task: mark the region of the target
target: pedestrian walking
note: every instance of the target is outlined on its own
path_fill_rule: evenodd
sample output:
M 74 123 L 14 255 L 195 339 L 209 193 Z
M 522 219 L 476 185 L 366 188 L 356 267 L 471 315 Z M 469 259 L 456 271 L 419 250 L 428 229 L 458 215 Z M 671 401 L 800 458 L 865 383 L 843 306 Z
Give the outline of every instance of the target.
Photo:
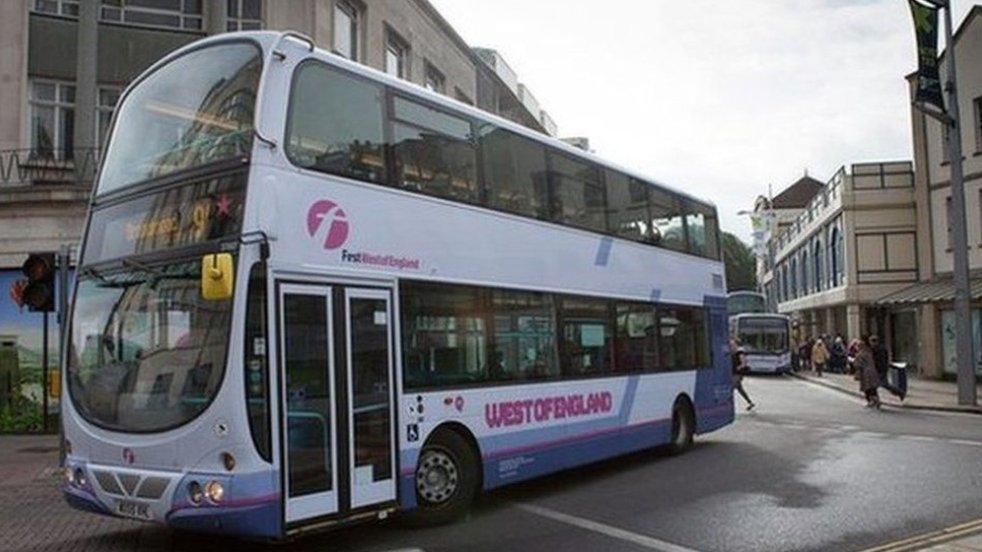
M 870 344 L 877 373 L 880 380 L 880 386 L 899 398 L 904 401 L 906 395 L 905 391 L 893 385 L 889 382 L 888 373 L 890 365 L 889 362 L 889 353 L 886 347 L 882 344 L 877 336 L 874 335 L 870 337 Z
M 859 351 L 861 343 L 861 339 L 855 338 L 849 343 L 847 351 L 848 366 L 850 374 L 854 374 L 857 381 L 859 380 L 859 373 L 855 366 L 855 358 Z
M 811 358 L 814 340 L 809 338 L 802 343 L 799 355 L 802 363 L 801 368 L 803 370 L 811 370 Z
M 846 373 L 847 358 L 847 354 L 844 341 L 841 335 L 837 335 L 833 341 L 830 353 L 829 370 L 838 373 Z
M 880 385 L 880 377 L 877 371 L 873 351 L 870 345 L 869 336 L 865 336 L 861 339 L 854 362 L 855 368 L 859 376 L 860 388 L 864 395 L 867 401 L 866 407 L 881 408 L 881 403 L 878 394 L 878 389 Z
M 819 337 L 815 342 L 812 348 L 811 356 L 812 366 L 818 377 L 821 377 L 829 356 L 828 350 L 822 337 Z
M 735 339 L 730 339 L 730 345 L 732 368 L 732 382 L 734 390 L 736 390 L 747 404 L 746 410 L 751 411 L 756 406 L 742 385 L 743 377 L 748 371 L 748 367 L 746 363 L 746 356 L 743 349 Z

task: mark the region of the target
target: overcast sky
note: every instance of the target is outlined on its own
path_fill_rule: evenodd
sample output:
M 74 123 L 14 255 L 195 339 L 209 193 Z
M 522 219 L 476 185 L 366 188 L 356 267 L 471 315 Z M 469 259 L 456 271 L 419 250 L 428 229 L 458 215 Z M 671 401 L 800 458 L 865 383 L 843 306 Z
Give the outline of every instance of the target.
M 749 241 L 749 222 L 735 212 L 752 207 L 753 199 L 773 185 L 775 195 L 805 173 L 826 182 L 841 165 L 862 161 L 910 159 L 911 151 L 909 101 L 904 76 L 916 68 L 912 23 L 907 0 L 430 0 L 469 44 L 497 49 L 558 124 L 561 136 L 587 136 L 597 154 L 717 203 L 724 228 Z M 956 27 L 972 4 L 967 0 L 954 0 Z

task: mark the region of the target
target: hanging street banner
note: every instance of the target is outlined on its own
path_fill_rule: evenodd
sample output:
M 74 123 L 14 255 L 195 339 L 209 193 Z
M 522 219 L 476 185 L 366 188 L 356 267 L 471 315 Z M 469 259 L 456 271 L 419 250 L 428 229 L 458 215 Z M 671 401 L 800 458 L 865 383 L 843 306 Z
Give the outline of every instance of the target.
M 908 0 L 913 16 L 916 38 L 918 58 L 918 64 L 916 90 L 914 99 L 916 103 L 933 105 L 945 113 L 945 108 L 940 80 L 938 57 L 938 14 L 939 10 L 936 6 L 923 4 L 916 0 Z

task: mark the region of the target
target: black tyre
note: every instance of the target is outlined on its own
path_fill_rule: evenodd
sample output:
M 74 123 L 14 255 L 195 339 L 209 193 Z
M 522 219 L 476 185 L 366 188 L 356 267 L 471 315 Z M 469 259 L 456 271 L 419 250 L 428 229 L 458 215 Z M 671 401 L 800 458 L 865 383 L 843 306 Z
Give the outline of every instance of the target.
M 672 454 L 680 454 L 692 447 L 695 430 L 695 418 L 691 404 L 688 400 L 680 398 L 676 402 L 673 408 L 671 439 L 669 444 L 669 448 Z
M 421 451 L 415 474 L 417 504 L 418 508 L 415 516 L 422 524 L 443 524 L 457 519 L 467 512 L 478 491 L 479 479 L 479 458 L 467 440 L 454 431 L 446 430 L 435 433 L 428 441 Z

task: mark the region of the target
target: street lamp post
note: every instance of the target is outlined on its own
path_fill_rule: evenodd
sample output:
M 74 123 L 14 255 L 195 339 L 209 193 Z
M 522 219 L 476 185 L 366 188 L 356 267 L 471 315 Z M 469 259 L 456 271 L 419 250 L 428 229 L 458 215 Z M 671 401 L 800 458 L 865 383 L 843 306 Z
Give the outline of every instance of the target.
M 953 239 L 954 281 L 955 295 L 954 300 L 956 327 L 956 340 L 958 395 L 959 405 L 977 405 L 976 383 L 972 337 L 968 256 L 967 249 L 966 215 L 963 176 L 963 161 L 959 107 L 956 82 L 956 68 L 953 35 L 953 21 L 951 0 L 933 2 L 944 8 L 946 34 L 947 77 L 944 87 L 947 94 L 949 115 L 948 140 L 952 199 L 950 216 Z
M 953 20 L 951 0 L 909 0 L 914 14 L 916 28 L 918 32 L 919 76 L 916 106 L 926 114 L 938 120 L 948 132 L 946 142 L 950 166 L 951 205 L 948 216 L 952 238 L 956 361 L 959 405 L 977 405 L 977 398 L 972 337 L 968 253 L 960 114 L 958 102 Z M 936 62 L 936 37 L 934 33 L 937 20 L 926 9 L 943 10 L 945 19 L 945 54 L 947 58 L 947 76 L 941 84 Z M 946 103 L 942 99 L 942 85 L 947 98 Z M 932 105 L 940 108 L 940 112 L 933 109 Z

